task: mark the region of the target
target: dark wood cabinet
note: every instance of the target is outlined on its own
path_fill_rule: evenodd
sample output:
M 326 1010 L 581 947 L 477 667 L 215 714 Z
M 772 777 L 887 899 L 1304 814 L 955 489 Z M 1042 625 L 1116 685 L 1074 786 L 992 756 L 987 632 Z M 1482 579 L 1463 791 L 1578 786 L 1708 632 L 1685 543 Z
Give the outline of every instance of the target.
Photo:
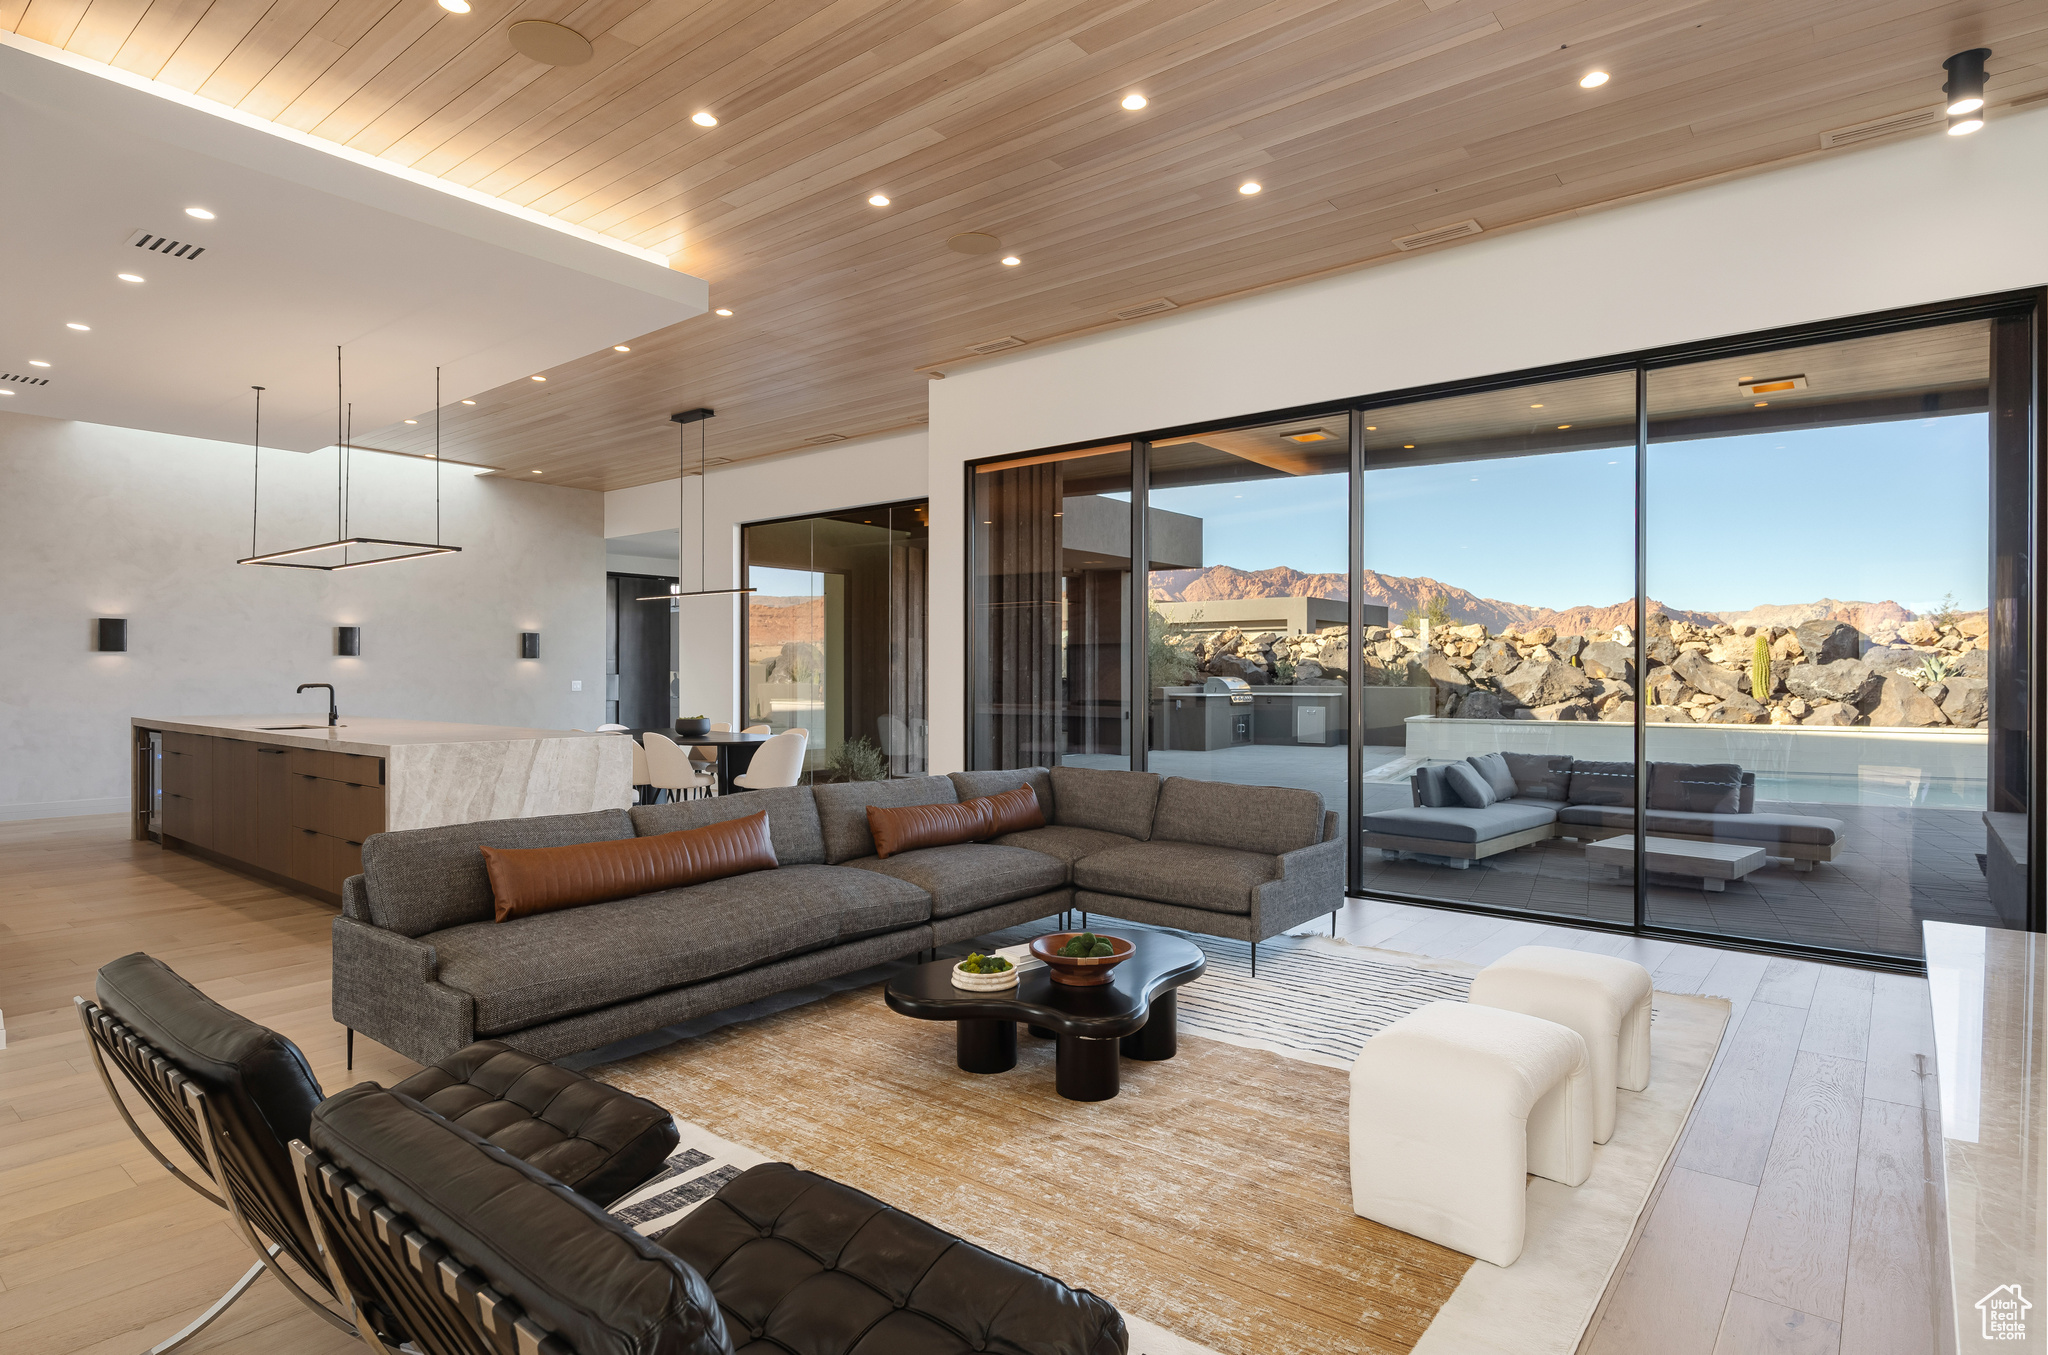
M 162 734 L 162 835 L 167 846 L 185 848 L 331 902 L 338 902 L 343 880 L 361 871 L 361 843 L 386 826 L 384 759 L 372 756 L 278 746 L 248 740 L 167 732 Z

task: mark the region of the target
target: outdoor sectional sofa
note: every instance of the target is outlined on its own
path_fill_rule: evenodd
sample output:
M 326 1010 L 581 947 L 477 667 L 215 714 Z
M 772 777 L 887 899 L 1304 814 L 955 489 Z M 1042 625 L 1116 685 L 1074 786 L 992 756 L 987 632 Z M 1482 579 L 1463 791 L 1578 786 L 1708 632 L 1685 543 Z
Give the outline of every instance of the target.
M 1512 793 L 1480 808 L 1461 800 L 1448 775 L 1454 764 L 1417 767 L 1410 777 L 1413 806 L 1364 815 L 1365 845 L 1391 854 L 1408 853 L 1460 865 L 1555 837 L 1590 841 L 1633 833 L 1636 792 L 1634 762 L 1588 761 L 1561 755 L 1502 753 L 1487 756 L 1502 760 L 1513 782 Z M 1650 836 L 1753 846 L 1803 872 L 1839 856 L 1845 824 L 1834 818 L 1755 812 L 1755 774 L 1732 764 L 1654 763 L 1650 763 L 1645 827 Z M 1477 770 L 1485 758 L 1471 758 L 1466 764 Z
M 363 874 L 347 879 L 334 932 L 333 1013 L 337 1021 L 423 1063 L 439 1059 L 481 1038 L 552 1059 L 939 946 L 1074 909 L 1257 942 L 1341 907 L 1345 865 L 1337 818 L 1313 791 L 1233 785 L 1143 773 L 1058 767 L 766 790 L 624 810 L 492 821 L 376 834 L 364 841 Z M 660 834 L 765 813 L 777 867 L 593 905 L 495 921 L 492 889 L 479 848 L 555 847 Z M 877 856 L 866 809 L 943 804 L 1025 786 L 1033 787 L 1047 825 L 982 841 Z

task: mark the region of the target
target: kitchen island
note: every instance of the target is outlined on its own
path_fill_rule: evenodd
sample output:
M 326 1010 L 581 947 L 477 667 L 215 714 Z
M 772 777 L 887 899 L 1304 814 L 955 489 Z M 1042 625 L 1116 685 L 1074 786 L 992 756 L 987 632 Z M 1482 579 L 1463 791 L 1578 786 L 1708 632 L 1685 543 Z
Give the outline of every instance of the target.
M 632 740 L 620 735 L 344 716 L 336 727 L 301 715 L 132 718 L 135 759 L 135 834 L 330 902 L 338 904 L 342 879 L 361 870 L 361 841 L 372 832 L 623 807 L 632 803 Z

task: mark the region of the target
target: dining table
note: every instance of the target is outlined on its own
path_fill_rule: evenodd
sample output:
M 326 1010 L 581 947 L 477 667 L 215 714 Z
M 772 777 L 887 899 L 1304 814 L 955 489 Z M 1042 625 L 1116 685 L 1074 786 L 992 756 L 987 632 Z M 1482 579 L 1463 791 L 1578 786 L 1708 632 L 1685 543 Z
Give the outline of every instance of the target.
M 733 778 L 747 770 L 758 747 L 772 735 L 763 733 L 715 732 L 699 735 L 680 735 L 670 730 L 654 731 L 687 748 L 703 746 L 715 749 L 714 775 L 718 794 L 725 795 L 744 788 L 735 786 Z

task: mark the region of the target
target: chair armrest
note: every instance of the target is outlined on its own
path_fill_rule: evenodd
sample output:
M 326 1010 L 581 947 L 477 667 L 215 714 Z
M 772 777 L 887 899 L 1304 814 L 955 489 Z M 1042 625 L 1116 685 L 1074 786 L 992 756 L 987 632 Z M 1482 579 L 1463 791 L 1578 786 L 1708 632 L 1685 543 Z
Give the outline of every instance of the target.
M 342 916 L 368 924 L 371 920 L 367 897 L 366 879 L 361 873 L 344 879 L 342 890 Z
M 1251 921 L 1254 940 L 1261 940 L 1285 932 L 1323 914 L 1338 910 L 1343 905 L 1346 867 L 1345 843 L 1339 837 L 1275 857 L 1280 869 L 1279 877 L 1257 886 L 1253 892 Z
M 342 916 L 333 923 L 332 1014 L 337 1021 L 421 1063 L 432 1064 L 475 1042 L 473 999 L 438 982 L 438 955 L 431 944 Z

